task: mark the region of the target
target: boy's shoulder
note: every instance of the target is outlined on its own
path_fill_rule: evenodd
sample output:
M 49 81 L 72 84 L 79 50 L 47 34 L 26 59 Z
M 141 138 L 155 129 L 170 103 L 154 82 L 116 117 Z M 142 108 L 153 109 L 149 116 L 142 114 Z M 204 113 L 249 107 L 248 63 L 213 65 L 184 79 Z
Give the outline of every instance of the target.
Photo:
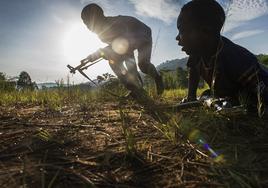
M 220 66 L 224 68 L 225 69 L 224 67 L 228 67 L 229 70 L 232 67 L 234 67 L 254 65 L 258 64 L 258 61 L 256 56 L 248 50 L 240 45 L 236 44 L 227 38 L 223 36 L 221 38 L 223 46 L 217 57 L 218 61 L 220 62 Z M 187 63 L 187 67 L 193 67 L 199 64 L 201 58 L 200 56 L 196 56 L 190 55 Z
M 106 17 L 107 19 L 106 18 L 106 22 L 108 25 L 110 24 L 114 25 L 123 26 L 131 27 L 139 29 L 144 28 L 142 29 L 148 30 L 148 29 L 150 30 L 149 26 L 148 26 L 140 20 L 136 18 L 131 16 L 119 15 L 117 16 L 110 17 Z
M 248 63 L 252 64 L 253 63 L 258 63 L 257 57 L 251 52 L 247 49 L 233 42 L 227 38 L 223 36 L 222 35 L 223 48 L 220 54 L 221 57 L 226 63 L 229 62 L 232 64 L 234 63 L 238 63 L 239 65 L 239 62 L 244 63 L 248 62 Z
M 131 16 L 119 15 L 118 16 L 106 17 L 107 19 L 105 20 L 109 23 L 116 23 L 114 22 L 121 23 L 135 22 L 139 22 L 140 21 L 136 18 Z

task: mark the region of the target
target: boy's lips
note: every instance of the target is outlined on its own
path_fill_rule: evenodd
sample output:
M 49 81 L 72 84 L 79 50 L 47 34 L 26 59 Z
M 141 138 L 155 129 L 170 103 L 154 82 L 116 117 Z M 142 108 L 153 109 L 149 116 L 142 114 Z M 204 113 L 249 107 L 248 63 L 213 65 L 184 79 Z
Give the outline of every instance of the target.
M 188 56 L 189 54 L 189 52 L 186 47 L 183 46 L 181 49 L 181 51 L 184 51 Z
M 186 47 L 179 44 L 177 45 L 181 46 L 181 51 L 187 52 L 187 48 Z

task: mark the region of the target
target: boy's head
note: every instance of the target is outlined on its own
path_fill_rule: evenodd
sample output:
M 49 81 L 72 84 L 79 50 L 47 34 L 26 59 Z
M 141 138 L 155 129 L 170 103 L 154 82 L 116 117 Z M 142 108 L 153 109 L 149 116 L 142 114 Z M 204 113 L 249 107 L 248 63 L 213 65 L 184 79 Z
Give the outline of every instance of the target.
M 225 14 L 223 8 L 214 0 L 193 0 L 183 6 L 177 20 L 177 26 L 179 33 L 175 40 L 178 40 L 178 44 L 182 46 L 182 50 L 186 52 L 189 55 L 198 54 L 198 55 L 202 54 L 205 48 L 208 41 L 216 38 L 214 37 L 220 36 L 220 32 L 223 26 L 225 19 Z
M 100 27 L 104 18 L 104 14 L 102 8 L 96 4 L 92 3 L 84 7 L 81 13 L 81 17 L 83 21 L 88 28 L 90 30 L 94 32 L 98 32 L 98 30 Z

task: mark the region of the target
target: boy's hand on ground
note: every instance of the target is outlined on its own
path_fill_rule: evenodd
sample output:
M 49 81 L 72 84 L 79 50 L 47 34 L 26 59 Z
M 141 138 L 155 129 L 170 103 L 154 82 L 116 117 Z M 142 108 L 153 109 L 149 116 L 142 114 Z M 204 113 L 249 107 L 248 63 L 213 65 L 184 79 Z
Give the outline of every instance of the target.
M 187 96 L 189 97 L 184 97 L 180 102 L 181 104 L 184 103 L 195 101 L 197 101 L 196 97 L 191 97 Z

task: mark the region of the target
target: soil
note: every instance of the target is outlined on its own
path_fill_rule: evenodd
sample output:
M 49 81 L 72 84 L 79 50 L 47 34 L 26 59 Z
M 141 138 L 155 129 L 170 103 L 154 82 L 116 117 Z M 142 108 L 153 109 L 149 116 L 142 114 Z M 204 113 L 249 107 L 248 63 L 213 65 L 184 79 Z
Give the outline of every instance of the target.
M 114 102 L 95 102 L 89 106 L 67 105 L 59 109 L 54 109 L 33 105 L 24 105 L 20 104 L 10 107 L 0 107 L 0 187 L 117 187 L 223 187 L 216 174 L 211 171 L 211 162 L 208 157 L 188 141 L 179 135 L 176 142 L 169 139 L 156 128 L 160 124 L 139 106 L 132 104 L 126 104 L 122 106 Z M 123 109 L 120 116 L 120 108 Z

